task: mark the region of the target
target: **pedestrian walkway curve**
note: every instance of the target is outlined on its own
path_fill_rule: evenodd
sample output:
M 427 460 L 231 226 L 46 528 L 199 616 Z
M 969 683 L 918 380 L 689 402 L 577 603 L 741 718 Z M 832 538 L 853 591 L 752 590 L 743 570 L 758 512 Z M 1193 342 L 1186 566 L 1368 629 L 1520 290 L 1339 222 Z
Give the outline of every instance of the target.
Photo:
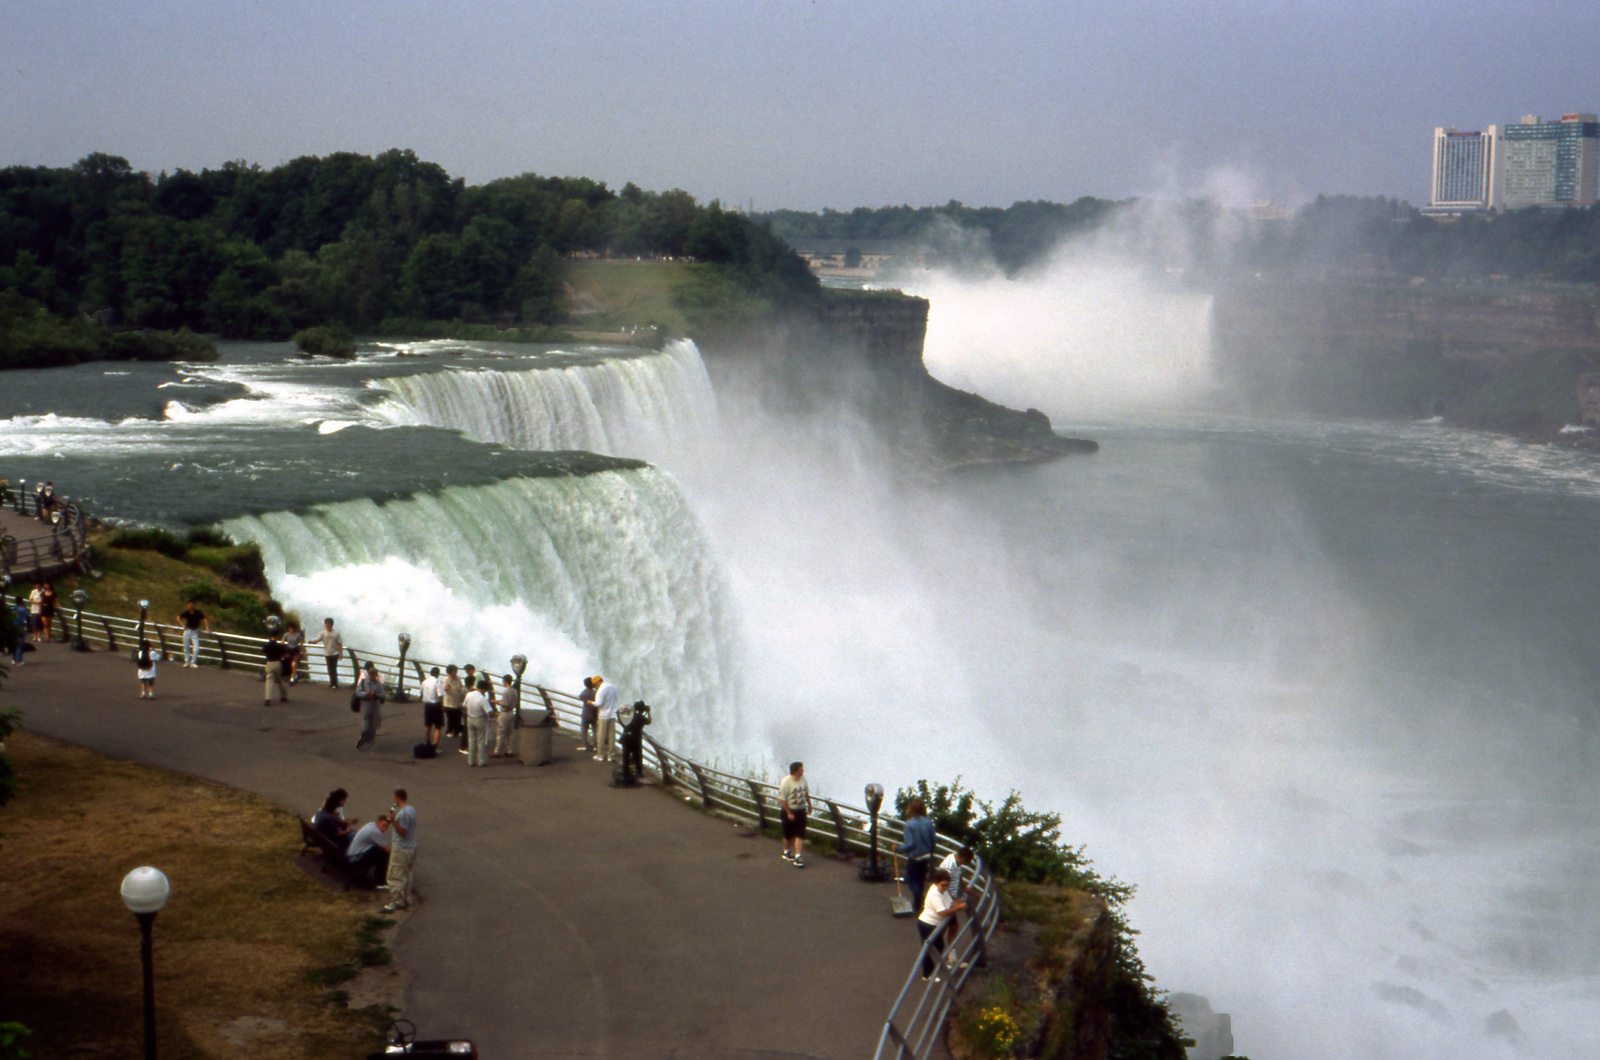
M 308 817 L 332 787 L 349 789 L 351 811 L 366 820 L 388 807 L 393 787 L 406 787 L 418 812 L 417 904 L 400 929 L 393 951 L 406 980 L 403 1011 L 425 1037 L 471 1036 L 485 1060 L 530 1057 L 709 1058 L 870 1056 L 918 945 L 913 925 L 892 919 L 885 888 L 858 883 L 853 863 L 812 857 L 803 871 L 780 860 L 778 844 L 745 827 L 700 812 L 660 788 L 612 789 L 609 768 L 573 753 L 570 741 L 558 735 L 556 761 L 538 768 L 503 759 L 476 770 L 454 752 L 419 762 L 409 752 L 422 733 L 419 705 L 390 704 L 374 750 L 354 750 L 359 725 L 344 693 L 297 684 L 288 703 L 262 706 L 259 681 L 240 673 L 162 664 L 154 701 L 139 701 L 134 668 L 125 653 L 77 653 L 53 643 L 41 646 L 3 687 L 0 704 L 21 706 L 28 729 L 125 759 L 205 777 L 259 794 Z

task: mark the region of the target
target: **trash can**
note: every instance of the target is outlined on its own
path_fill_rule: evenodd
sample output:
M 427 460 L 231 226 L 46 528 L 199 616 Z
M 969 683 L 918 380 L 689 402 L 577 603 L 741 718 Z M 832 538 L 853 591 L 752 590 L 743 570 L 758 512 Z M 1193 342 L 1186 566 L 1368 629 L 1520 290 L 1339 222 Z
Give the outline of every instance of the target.
M 525 720 L 516 737 L 518 758 L 525 765 L 546 765 L 553 759 L 553 735 L 556 728 L 556 722 L 551 712 L 545 711 L 535 720 L 529 721 L 527 713 L 523 716 Z

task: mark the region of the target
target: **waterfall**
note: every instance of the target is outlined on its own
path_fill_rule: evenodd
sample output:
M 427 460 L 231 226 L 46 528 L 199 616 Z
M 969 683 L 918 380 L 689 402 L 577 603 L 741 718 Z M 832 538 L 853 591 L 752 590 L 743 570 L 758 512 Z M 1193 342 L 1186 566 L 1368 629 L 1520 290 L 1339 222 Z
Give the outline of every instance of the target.
M 371 411 L 390 423 L 430 425 L 458 430 L 475 439 L 536 451 L 580 449 L 605 454 L 638 456 L 658 453 L 700 432 L 715 421 L 715 399 L 698 350 L 690 340 L 674 340 L 659 353 L 583 360 L 578 363 L 506 370 L 495 368 L 452 368 L 439 372 L 383 378 L 369 384 L 390 394 Z
M 702 753 L 729 744 L 737 695 L 732 633 L 723 575 L 674 478 L 649 467 L 564 477 L 512 478 L 486 486 L 452 487 L 382 504 L 357 500 L 228 520 L 223 527 L 235 540 L 259 543 L 274 592 L 314 632 L 330 616 L 351 645 L 393 653 L 398 631 L 412 634 L 414 657 L 505 671 L 513 653 L 529 656 L 528 680 L 575 692 L 586 674 L 601 673 L 615 681 L 624 700 L 645 699 L 655 708 L 652 735 L 685 753 Z

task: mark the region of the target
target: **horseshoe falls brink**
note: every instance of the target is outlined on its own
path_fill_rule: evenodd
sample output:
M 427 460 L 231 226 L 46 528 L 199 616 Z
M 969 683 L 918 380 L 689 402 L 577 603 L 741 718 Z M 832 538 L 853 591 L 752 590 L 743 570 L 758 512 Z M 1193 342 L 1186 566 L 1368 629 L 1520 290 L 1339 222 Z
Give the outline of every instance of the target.
M 590 363 L 509 370 L 496 365 L 383 378 L 370 384 L 391 396 L 371 410 L 375 416 L 396 424 L 423 424 L 460 430 L 472 438 L 533 450 L 579 449 L 616 455 L 643 456 L 659 453 L 716 423 L 715 398 L 698 350 L 691 340 L 674 340 L 658 354 L 633 357 L 610 357 Z
M 531 679 L 568 690 L 578 674 L 604 672 L 630 693 L 657 706 L 655 736 L 697 754 L 723 748 L 735 728 L 738 682 L 728 647 L 733 640 L 720 572 L 673 478 L 652 468 L 575 476 L 508 479 L 488 486 L 452 487 L 382 504 L 356 500 L 228 520 L 223 528 L 236 539 L 259 542 L 274 590 L 312 626 L 333 614 L 350 642 L 392 648 L 397 631 L 408 631 L 418 658 L 499 668 L 515 652 L 527 654 Z

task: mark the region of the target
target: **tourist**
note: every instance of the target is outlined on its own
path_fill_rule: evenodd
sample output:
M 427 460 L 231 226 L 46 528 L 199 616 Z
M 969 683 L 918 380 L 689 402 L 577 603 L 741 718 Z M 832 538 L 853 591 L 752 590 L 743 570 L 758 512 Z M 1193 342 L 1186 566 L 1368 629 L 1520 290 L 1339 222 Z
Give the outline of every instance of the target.
M 28 631 L 33 641 L 37 642 L 41 640 L 42 620 L 42 611 L 44 596 L 44 582 L 38 582 L 28 596 L 29 612 Z
M 512 675 L 507 674 L 503 676 L 503 686 L 501 690 L 497 707 L 494 757 L 512 757 L 511 748 L 517 713 L 520 706 L 520 693 L 514 683 Z
M 335 690 L 339 688 L 338 673 L 338 662 L 343 659 L 344 651 L 341 634 L 334 630 L 334 620 L 330 617 L 324 619 L 324 627 L 322 633 L 307 643 L 320 644 L 323 649 L 330 687 Z
M 616 721 L 618 716 L 618 693 L 614 683 L 608 682 L 600 675 L 595 675 L 594 682 L 596 692 L 597 728 L 597 752 L 594 757 L 596 761 L 611 762 L 614 755 Z
M 950 880 L 949 893 L 955 900 L 971 905 L 967 891 L 969 884 L 981 869 L 981 863 L 970 846 L 964 846 L 943 858 L 938 867 L 948 873 Z M 948 919 L 947 944 L 953 944 L 959 929 L 959 917 L 953 914 Z
M 431 668 L 429 676 L 422 682 L 421 695 L 425 733 L 425 742 L 436 748 L 444 725 L 444 714 L 442 704 L 442 681 L 439 667 Z
M 914 798 L 909 805 L 903 831 L 904 841 L 894 849 L 906 858 L 904 879 L 912 895 L 914 908 L 920 911 L 936 838 L 934 824 L 926 815 L 925 804 L 921 798 Z
M 320 810 L 312 818 L 312 827 L 344 850 L 350 847 L 355 828 L 359 823 L 359 818 L 345 818 L 343 809 L 348 797 L 348 792 L 342 788 L 337 788 L 329 794 Z
M 463 682 L 464 694 L 469 693 L 478 686 L 478 679 L 475 666 L 469 663 L 463 667 Z M 459 753 L 468 754 L 469 735 L 467 726 L 463 722 L 459 731 Z
M 411 896 L 411 884 L 417 848 L 417 818 L 415 809 L 409 805 L 406 789 L 398 788 L 393 791 L 395 804 L 392 808 L 394 836 L 391 842 L 391 849 L 386 881 L 390 891 L 390 902 L 382 908 L 387 913 L 409 908 Z
M 464 698 L 468 690 L 458 675 L 457 668 L 453 663 L 446 667 L 446 674 L 440 686 L 441 699 L 447 724 L 444 735 L 449 736 L 464 732 L 463 709 Z
M 263 645 L 262 652 L 264 658 L 263 673 L 264 705 L 270 705 L 273 691 L 276 687 L 280 702 L 288 702 L 287 686 L 284 682 L 283 660 L 285 652 L 284 646 L 277 632 L 271 632 Z
M 359 703 L 362 722 L 362 730 L 355 748 L 360 750 L 374 742 L 381 722 L 380 707 L 386 697 L 386 690 L 375 663 L 370 660 L 364 664 L 364 670 L 355 687 L 354 696 Z
M 47 643 L 51 640 L 53 632 L 53 620 L 57 606 L 57 595 L 51 582 L 45 581 L 37 584 L 34 593 L 37 597 L 36 613 L 37 617 L 37 633 L 36 640 Z
M 790 764 L 789 773 L 779 785 L 779 800 L 782 816 L 782 856 L 799 868 L 804 868 L 802 853 L 810 807 L 808 784 L 804 778 L 804 767 L 802 762 L 797 761 Z M 792 841 L 792 854 L 789 848 Z
M 31 623 L 28 605 L 24 597 L 18 593 L 14 605 L 14 619 L 16 626 L 11 644 L 11 651 L 13 663 L 18 666 L 24 665 L 23 656 L 25 652 Z M 3 597 L 0 597 L 0 606 L 3 606 Z
M 351 838 L 345 855 L 348 863 L 369 882 L 381 889 L 387 889 L 387 885 L 377 882 L 386 878 L 390 859 L 391 839 L 387 833 L 392 819 L 386 814 L 380 814 L 374 821 L 360 827 Z
M 469 766 L 474 767 L 488 765 L 489 728 L 495 709 L 491 696 L 492 685 L 488 677 L 478 678 L 476 688 L 465 696 L 464 705 L 469 742 Z
M 586 676 L 583 681 L 583 690 L 579 698 L 581 703 L 580 738 L 582 745 L 579 750 L 583 752 L 594 751 L 597 746 L 596 734 L 597 718 L 595 678 Z
M 948 918 L 967 908 L 965 902 L 956 900 L 948 893 L 950 874 L 941 868 L 933 870 L 929 876 L 929 885 L 925 899 L 920 903 L 917 924 L 919 935 L 925 946 L 922 963 L 922 978 L 925 982 L 933 977 L 937 958 L 944 948 L 943 926 Z
M 140 685 L 140 699 L 153 699 L 157 668 L 156 664 L 161 658 L 160 653 L 153 651 L 149 640 L 143 640 L 136 658 L 137 674 Z
M 183 667 L 188 668 L 196 668 L 198 664 L 198 654 L 200 647 L 200 633 L 203 628 L 206 632 L 210 630 L 208 617 L 198 609 L 195 600 L 189 599 L 185 609 L 177 615 L 177 623 L 183 627 L 183 642 L 184 658 Z
M 288 684 L 293 685 L 298 681 L 297 669 L 299 660 L 303 652 L 304 635 L 297 622 L 289 621 L 283 637 L 284 655 L 283 663 Z

